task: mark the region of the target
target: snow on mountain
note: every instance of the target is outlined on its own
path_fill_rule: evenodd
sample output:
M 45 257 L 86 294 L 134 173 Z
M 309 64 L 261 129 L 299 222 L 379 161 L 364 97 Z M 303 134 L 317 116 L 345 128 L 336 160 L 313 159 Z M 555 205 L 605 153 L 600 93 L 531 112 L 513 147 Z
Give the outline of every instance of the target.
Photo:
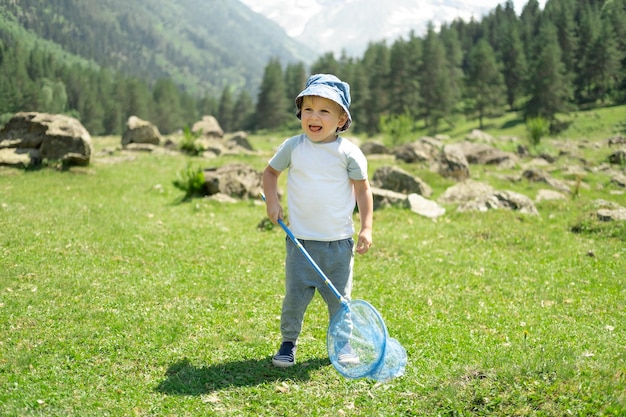
M 369 43 L 386 40 L 389 44 L 401 37 L 406 37 L 412 29 L 418 37 L 425 33 L 428 22 L 432 22 L 436 27 L 442 23 L 451 21 L 458 18 L 468 21 L 472 18 L 479 20 L 500 4 L 504 5 L 506 0 L 239 0 L 254 11 L 274 21 L 284 28 L 287 34 L 322 54 L 326 52 L 333 52 L 337 57 L 344 51 L 350 56 L 361 56 Z M 519 15 L 527 0 L 514 0 L 516 11 Z M 538 4 L 543 5 L 546 0 L 540 0 Z

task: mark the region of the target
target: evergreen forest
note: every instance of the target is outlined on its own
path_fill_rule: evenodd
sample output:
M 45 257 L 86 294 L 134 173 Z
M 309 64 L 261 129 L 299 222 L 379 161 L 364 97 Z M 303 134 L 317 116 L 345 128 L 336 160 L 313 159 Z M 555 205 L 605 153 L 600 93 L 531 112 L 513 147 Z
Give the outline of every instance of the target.
M 424 35 L 411 34 L 392 43 L 371 43 L 361 58 L 329 53 L 320 56 L 312 63 L 286 62 L 277 55 L 266 62 L 258 89 L 247 88 L 245 83 L 228 83 L 215 94 L 189 88 L 172 76 L 151 78 L 135 75 L 111 65 L 95 64 L 92 56 L 75 54 L 72 59 L 43 43 L 33 41 L 12 26 L 0 23 L 0 125 L 18 110 L 69 114 L 79 119 L 92 135 L 120 135 L 129 116 L 134 115 L 155 123 L 165 135 L 188 126 L 207 114 L 215 115 L 225 131 L 276 129 L 291 126 L 295 123 L 293 99 L 302 88 L 309 73 L 331 72 L 350 83 L 352 91 L 352 112 L 355 132 L 373 136 L 380 131 L 382 122 L 403 118 L 426 127 L 433 134 L 443 132 L 461 118 L 475 120 L 479 128 L 490 117 L 513 111 L 523 119 L 540 117 L 548 121 L 553 131 L 560 129 L 559 115 L 575 110 L 626 103 L 626 0 L 547 0 L 543 11 L 536 0 L 530 0 L 518 16 L 511 1 L 501 4 L 479 21 L 453 21 L 437 28 L 431 24 Z

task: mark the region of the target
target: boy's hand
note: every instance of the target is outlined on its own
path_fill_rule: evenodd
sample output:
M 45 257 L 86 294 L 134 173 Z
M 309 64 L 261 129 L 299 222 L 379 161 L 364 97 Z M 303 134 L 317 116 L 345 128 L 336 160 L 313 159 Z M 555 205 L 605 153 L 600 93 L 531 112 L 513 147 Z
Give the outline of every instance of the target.
M 372 235 L 371 230 L 361 230 L 360 234 L 359 232 L 356 248 L 356 252 L 360 254 L 364 254 L 368 251 L 372 244 Z
M 271 204 L 267 204 L 266 207 L 266 212 L 268 217 L 273 224 L 278 224 L 278 219 L 283 219 L 283 211 L 282 206 L 278 203 L 275 203 Z

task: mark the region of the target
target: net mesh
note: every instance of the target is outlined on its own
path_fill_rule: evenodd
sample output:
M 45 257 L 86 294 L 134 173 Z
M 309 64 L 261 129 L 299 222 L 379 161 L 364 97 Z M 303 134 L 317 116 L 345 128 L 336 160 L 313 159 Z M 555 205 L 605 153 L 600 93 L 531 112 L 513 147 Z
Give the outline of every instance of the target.
M 345 377 L 353 379 L 367 377 L 380 381 L 386 381 L 403 374 L 406 363 L 406 352 L 397 340 L 388 337 L 387 329 L 381 316 L 373 306 L 362 300 L 348 301 L 345 306 L 332 317 L 327 334 L 327 345 L 330 361 L 340 374 Z

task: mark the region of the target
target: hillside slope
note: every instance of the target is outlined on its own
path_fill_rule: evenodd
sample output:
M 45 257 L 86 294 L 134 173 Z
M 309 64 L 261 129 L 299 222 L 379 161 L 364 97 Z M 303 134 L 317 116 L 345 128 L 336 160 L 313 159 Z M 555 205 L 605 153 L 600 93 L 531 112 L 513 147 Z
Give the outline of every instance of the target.
M 209 3 L 202 0 L 179 0 L 175 2 L 164 0 L 112 0 L 88 2 L 77 0 L 21 0 L 17 2 L 5 2 L 0 5 L 0 27 L 8 27 L 11 19 L 38 37 L 55 43 L 68 52 L 125 74 L 152 80 L 167 77 L 186 90 L 195 93 L 218 95 L 225 85 L 253 91 L 260 82 L 264 68 L 270 58 L 277 57 L 283 62 L 303 61 L 307 63 L 315 57 L 313 53 L 292 39 L 275 23 L 252 11 L 238 1 L 213 0 Z

